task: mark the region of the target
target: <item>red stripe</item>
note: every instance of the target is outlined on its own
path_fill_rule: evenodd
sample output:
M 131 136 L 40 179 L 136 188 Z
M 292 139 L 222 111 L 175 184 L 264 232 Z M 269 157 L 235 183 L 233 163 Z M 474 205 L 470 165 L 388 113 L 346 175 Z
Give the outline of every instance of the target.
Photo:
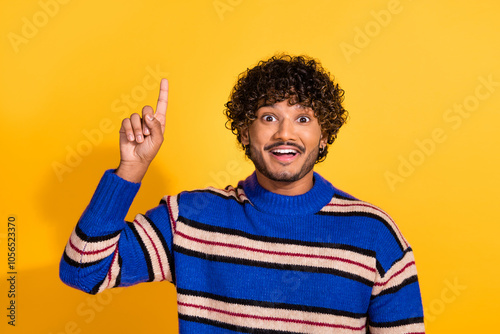
M 368 207 L 380 212 L 381 213 L 385 216 L 392 222 L 394 226 L 393 227 L 397 232 L 400 238 L 404 243 L 406 248 L 408 245 L 402 235 L 397 226 L 390 216 L 378 207 L 365 203 L 349 204 L 334 203 L 330 203 L 325 206 L 363 206 Z
M 103 249 L 94 251 L 85 251 L 81 250 L 78 248 L 73 244 L 71 239 L 70 238 L 69 243 L 71 247 L 72 248 L 80 254 L 85 255 L 91 255 L 100 253 L 105 251 L 112 247 L 116 246 L 116 242 L 111 245 Z
M 149 239 L 154 248 L 160 267 L 163 280 L 165 280 L 165 276 L 161 259 L 159 253 L 159 252 L 155 244 L 150 236 L 147 232 L 145 228 L 136 220 L 133 221 L 140 226 L 143 230 L 146 235 Z
M 251 251 L 267 254 L 277 255 L 292 256 L 311 258 L 318 258 L 331 260 L 335 260 L 352 264 L 359 266 L 375 273 L 375 269 L 360 263 L 350 260 L 336 257 L 317 255 L 310 254 L 292 253 L 272 251 L 265 250 L 244 246 L 225 243 L 219 242 L 208 241 L 189 236 L 184 234 L 178 231 L 177 234 L 189 240 L 205 244 L 241 249 Z
M 290 323 L 295 323 L 311 325 L 323 327 L 339 328 L 353 330 L 363 330 L 366 326 L 364 325 L 360 327 L 354 327 L 342 325 L 325 323 L 316 322 L 303 320 L 282 318 L 271 317 L 267 317 L 254 315 L 246 314 L 231 312 L 210 307 L 200 305 L 190 304 L 179 302 L 178 301 L 178 305 L 206 310 L 220 313 L 232 316 L 237 316 L 239 317 L 256 319 L 272 321 L 278 321 Z
M 415 265 L 415 262 L 413 261 L 407 264 L 401 269 L 395 273 L 385 282 L 376 282 L 374 285 L 382 286 L 387 284 L 390 280 L 402 273 L 405 269 L 412 265 Z
M 110 268 L 108 272 L 108 283 L 106 288 L 109 288 L 111 283 L 112 277 L 111 277 L 113 266 L 117 257 L 118 251 L 119 250 L 115 250 L 112 262 Z
M 247 199 L 246 195 L 243 193 L 239 193 L 238 195 L 237 188 L 232 188 L 229 190 L 223 190 L 230 195 L 227 196 L 233 196 L 233 197 L 235 196 L 239 199 L 237 200 L 241 200 L 240 196 L 241 197 L 244 196 L 244 198 L 243 200 Z M 231 194 L 229 193 L 234 192 L 234 196 Z
M 174 219 L 170 203 L 171 196 L 169 196 L 167 201 L 166 201 L 169 214 L 171 222 L 172 222 L 173 228 L 175 232 L 176 226 L 176 221 Z

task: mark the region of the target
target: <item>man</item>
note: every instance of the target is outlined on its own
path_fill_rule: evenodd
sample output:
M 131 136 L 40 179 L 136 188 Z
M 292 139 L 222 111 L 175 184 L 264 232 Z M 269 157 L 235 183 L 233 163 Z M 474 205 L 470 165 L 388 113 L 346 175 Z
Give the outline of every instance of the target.
M 176 285 L 180 333 L 270 332 L 277 333 L 424 333 L 422 304 L 412 250 L 390 217 L 379 208 L 338 190 L 313 170 L 315 163 L 323 160 L 347 116 L 342 104 L 343 92 L 316 60 L 305 57 L 278 56 L 261 62 L 241 75 L 225 107 L 231 129 L 255 166 L 255 172 L 235 187 L 197 190 L 164 197 L 158 206 L 130 222 L 123 221 L 142 179 L 162 144 L 167 104 L 168 82 L 162 79 L 156 113 L 149 105 L 143 108 L 142 117 L 135 113 L 123 121 L 120 131 L 121 160 L 117 169 L 106 171 L 91 201 L 71 236 L 61 261 L 60 277 L 67 284 L 92 294 L 117 286 L 129 286 L 140 282 L 168 280 Z

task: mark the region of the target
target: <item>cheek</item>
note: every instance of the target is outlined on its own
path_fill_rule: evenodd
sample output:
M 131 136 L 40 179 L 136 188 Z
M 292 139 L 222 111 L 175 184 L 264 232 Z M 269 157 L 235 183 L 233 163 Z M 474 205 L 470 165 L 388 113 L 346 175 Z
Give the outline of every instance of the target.
M 267 143 L 268 143 L 271 137 L 272 137 L 272 133 L 268 129 L 260 127 L 254 127 L 249 130 L 249 141 L 250 141 L 252 145 L 259 146 L 263 146 Z
M 318 146 L 318 143 L 323 143 L 323 139 L 324 140 L 322 136 L 319 128 L 317 129 L 310 129 L 313 131 L 309 131 L 303 135 L 303 139 L 305 143 L 307 143 L 308 146 Z

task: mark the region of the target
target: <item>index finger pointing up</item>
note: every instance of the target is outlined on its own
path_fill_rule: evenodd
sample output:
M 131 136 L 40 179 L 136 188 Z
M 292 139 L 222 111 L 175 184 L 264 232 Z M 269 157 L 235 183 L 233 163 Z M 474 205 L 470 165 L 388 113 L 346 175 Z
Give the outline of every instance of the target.
M 160 90 L 156 109 L 155 118 L 160 122 L 162 126 L 162 130 L 164 129 L 166 121 L 166 111 L 168 103 L 168 92 L 169 88 L 168 81 L 167 79 L 163 78 L 160 83 Z

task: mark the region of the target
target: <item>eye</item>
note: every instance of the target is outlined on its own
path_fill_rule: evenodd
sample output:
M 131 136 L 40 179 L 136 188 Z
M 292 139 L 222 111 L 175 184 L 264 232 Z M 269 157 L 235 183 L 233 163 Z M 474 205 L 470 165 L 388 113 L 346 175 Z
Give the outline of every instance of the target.
M 272 122 L 276 120 L 276 118 L 274 116 L 270 115 L 264 115 L 263 118 L 264 121 L 267 122 Z
M 310 121 L 310 118 L 306 116 L 302 116 L 298 118 L 298 122 L 301 123 L 306 123 Z

